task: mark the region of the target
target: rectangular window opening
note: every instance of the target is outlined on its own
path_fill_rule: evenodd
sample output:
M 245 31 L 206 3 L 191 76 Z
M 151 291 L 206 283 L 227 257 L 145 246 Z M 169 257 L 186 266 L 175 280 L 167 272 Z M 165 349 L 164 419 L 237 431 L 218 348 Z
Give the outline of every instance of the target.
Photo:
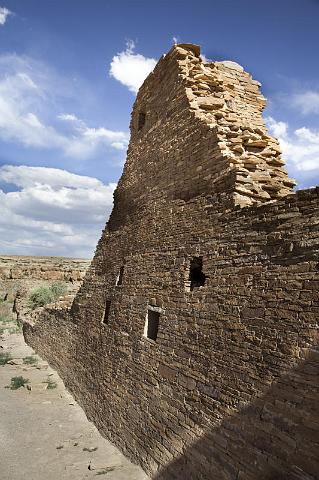
M 105 303 L 105 308 L 102 323 L 104 324 L 108 324 L 109 314 L 110 313 L 111 301 L 107 300 Z
M 121 266 L 119 272 L 118 277 L 117 275 L 116 286 L 118 286 L 122 285 L 123 281 L 124 270 L 124 266 Z
M 203 286 L 204 286 L 206 280 L 206 276 L 203 272 L 202 270 L 203 264 L 203 258 L 201 257 L 193 257 L 193 258 L 190 263 L 189 279 L 190 283 L 190 288 L 191 292 L 194 288 L 196 288 Z
M 140 112 L 138 116 L 138 130 L 140 130 L 144 127 L 146 119 L 146 114 L 142 112 Z
M 154 341 L 158 340 L 157 339 L 159 324 L 160 313 L 156 311 L 152 310 L 149 309 L 147 313 L 146 321 L 145 323 L 144 336 Z

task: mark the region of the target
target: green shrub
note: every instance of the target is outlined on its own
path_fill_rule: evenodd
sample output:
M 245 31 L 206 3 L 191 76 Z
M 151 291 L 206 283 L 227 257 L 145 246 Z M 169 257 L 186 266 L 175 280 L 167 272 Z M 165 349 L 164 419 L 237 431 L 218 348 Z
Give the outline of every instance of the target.
M 10 353 L 6 353 L 0 352 L 0 365 L 3 366 L 7 364 L 11 359 L 12 361 L 12 357 Z
M 36 357 L 32 356 L 27 356 L 23 358 L 23 363 L 27 365 L 33 365 L 38 363 L 38 359 Z
M 9 388 L 12 390 L 16 390 L 28 383 L 29 383 L 29 379 L 25 379 L 24 377 L 20 376 L 16 377 L 12 377 L 11 379 L 11 383 Z
M 56 299 L 65 294 L 67 290 L 67 289 L 66 285 L 62 282 L 54 282 L 50 287 L 50 288 L 54 295 Z
M 42 382 L 47 384 L 47 389 L 55 389 L 57 387 L 57 383 L 54 381 L 49 378 L 51 377 L 48 377 L 46 381 Z
M 42 286 L 35 289 L 29 294 L 28 301 L 28 305 L 32 310 L 38 307 L 44 306 L 57 300 L 61 296 L 66 293 L 67 289 L 66 285 L 61 282 L 56 282 L 51 285 L 47 287 L 46 286 Z
M 54 301 L 54 295 L 52 291 L 49 287 L 39 287 L 31 292 L 28 298 L 28 305 L 32 310 L 38 307 L 43 306 Z

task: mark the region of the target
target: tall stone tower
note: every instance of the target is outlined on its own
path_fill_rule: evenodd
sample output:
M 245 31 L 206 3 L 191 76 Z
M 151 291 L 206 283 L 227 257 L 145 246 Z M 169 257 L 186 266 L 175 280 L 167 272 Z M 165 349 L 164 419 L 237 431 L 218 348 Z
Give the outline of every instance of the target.
M 174 46 L 168 54 L 162 57 L 139 91 L 132 113 L 131 126 L 131 137 L 125 169 L 115 194 L 115 207 L 110 224 L 116 223 L 133 209 L 163 199 L 169 200 L 178 199 L 189 200 L 197 196 L 219 194 L 231 204 L 244 206 L 280 198 L 290 193 L 294 184 L 283 167 L 278 141 L 269 135 L 261 115 L 266 102 L 260 91 L 260 83 L 256 81 L 237 64 L 229 61 L 204 63 L 201 59 L 199 46 L 185 44 Z
M 70 309 L 49 307 L 23 327 L 27 341 L 52 363 L 99 430 L 158 480 L 267 480 L 277 478 L 312 480 L 319 477 L 318 444 L 319 407 L 318 374 L 318 312 L 319 212 L 318 189 L 292 193 L 293 182 L 284 170 L 278 142 L 268 134 L 261 115 L 265 102 L 257 82 L 234 62 L 203 62 L 197 45 L 176 45 L 160 60 L 139 91 L 134 105 L 131 122 L 131 139 L 124 171 L 114 195 L 114 209 L 98 244 L 92 264 Z

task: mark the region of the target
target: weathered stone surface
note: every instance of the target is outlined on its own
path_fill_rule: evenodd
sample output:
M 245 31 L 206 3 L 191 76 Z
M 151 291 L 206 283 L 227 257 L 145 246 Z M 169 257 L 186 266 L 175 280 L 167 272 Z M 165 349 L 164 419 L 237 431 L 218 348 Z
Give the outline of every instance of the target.
M 224 103 L 225 103 L 223 99 L 217 98 L 212 95 L 205 97 L 199 97 L 197 101 L 198 106 L 204 109 L 208 110 L 212 110 L 224 107 Z
M 100 431 L 157 479 L 221 480 L 286 478 L 315 479 L 319 477 L 318 443 L 319 407 L 318 357 L 318 300 L 316 296 L 319 267 L 319 188 L 291 193 L 292 182 L 281 166 L 279 146 L 268 134 L 261 115 L 265 100 L 249 74 L 224 62 L 202 63 L 197 48 L 186 44 L 174 48 L 163 57 L 140 89 L 132 112 L 131 139 L 123 175 L 117 187 L 113 212 L 100 240 L 89 271 L 70 309 L 44 309 L 39 317 L 23 326 L 26 340 L 58 369 L 66 383 Z M 225 104 L 221 109 L 202 110 L 197 100 L 212 96 Z
M 86 271 L 90 264 L 90 260 L 61 257 L 38 257 L 18 256 L 0 255 L 0 300 L 8 300 L 14 302 L 14 309 L 22 317 L 25 311 L 28 311 L 27 304 L 27 297 L 32 290 L 41 286 L 48 286 L 55 282 L 61 282 L 66 284 L 68 295 L 65 296 L 64 301 L 65 305 L 70 305 L 83 280 Z

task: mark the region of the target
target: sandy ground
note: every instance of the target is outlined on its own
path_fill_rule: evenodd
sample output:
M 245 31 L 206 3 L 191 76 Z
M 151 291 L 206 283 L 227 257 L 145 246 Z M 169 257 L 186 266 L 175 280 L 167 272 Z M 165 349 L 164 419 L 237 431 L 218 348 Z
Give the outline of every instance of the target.
M 109 480 L 147 480 L 148 478 L 140 468 L 132 464 L 109 442 L 101 437 L 94 425 L 88 421 L 83 411 L 67 391 L 57 373 L 52 369 L 26 345 L 21 332 L 16 332 L 15 324 L 1 323 L 0 354 L 11 353 L 12 361 L 0 367 L 0 480 L 64 480 L 82 480 L 96 477 Z M 15 390 L 10 390 L 11 378 L 20 376 L 30 381 L 25 386 Z M 37 361 L 32 365 L 25 364 L 23 359 L 28 356 L 36 357 Z

